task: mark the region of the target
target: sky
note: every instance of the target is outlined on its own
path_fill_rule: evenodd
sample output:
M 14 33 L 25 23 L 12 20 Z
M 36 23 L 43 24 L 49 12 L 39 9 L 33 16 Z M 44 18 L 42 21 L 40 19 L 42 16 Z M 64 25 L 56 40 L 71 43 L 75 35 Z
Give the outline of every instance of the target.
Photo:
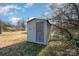
M 46 3 L 34 3 L 36 4 L 32 3 L 0 3 L 0 19 L 11 23 L 14 24 L 16 24 L 18 20 L 24 19 L 23 18 L 27 20 L 28 16 L 30 18 L 37 17 L 37 18 L 42 16 L 44 13 L 44 15 L 48 15 L 50 13 L 47 12 L 48 8 L 47 6 L 49 5 Z

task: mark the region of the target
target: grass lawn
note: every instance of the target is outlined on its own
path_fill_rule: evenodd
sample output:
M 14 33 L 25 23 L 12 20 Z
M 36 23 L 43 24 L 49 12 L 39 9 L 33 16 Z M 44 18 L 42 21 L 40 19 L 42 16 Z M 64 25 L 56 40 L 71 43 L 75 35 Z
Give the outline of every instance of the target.
M 15 32 L 3 32 L 3 34 L 0 34 L 0 56 L 22 56 L 23 54 L 23 56 L 27 55 L 25 56 L 30 55 L 28 56 L 34 55 L 38 55 L 39 53 L 45 46 L 33 43 L 29 42 L 26 41 L 27 36 L 26 36 L 25 32 L 21 31 L 17 31 Z
M 3 48 L 0 49 L 0 56 L 34 56 L 38 55 L 45 46 L 44 46 L 37 44 L 29 42 L 21 42 L 21 43 L 10 46 Z
M 54 34 L 55 35 L 52 35 L 51 39 L 47 45 L 47 46 L 37 44 L 29 42 L 28 43 L 26 39 L 27 37 L 25 33 L 26 32 L 19 31 L 15 32 L 4 32 L 4 33 L 0 35 L 0 56 L 39 56 L 37 55 L 42 56 L 64 56 L 62 55 L 67 56 L 74 56 L 79 55 L 79 49 L 78 52 L 74 45 L 70 42 L 65 40 L 67 38 L 63 37 L 63 39 L 61 36 L 57 36 L 59 35 L 55 33 L 57 32 L 58 34 L 57 30 Z

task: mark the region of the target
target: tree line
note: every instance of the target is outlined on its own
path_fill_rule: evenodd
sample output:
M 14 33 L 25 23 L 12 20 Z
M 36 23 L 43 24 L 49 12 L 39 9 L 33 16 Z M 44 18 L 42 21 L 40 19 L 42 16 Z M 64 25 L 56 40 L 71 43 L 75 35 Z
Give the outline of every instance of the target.
M 12 31 L 21 30 L 25 30 L 25 20 L 21 19 L 23 20 L 19 20 L 16 24 L 16 25 L 11 24 L 10 22 L 5 22 L 7 21 L 0 20 L 0 33 L 1 35 L 3 31 Z

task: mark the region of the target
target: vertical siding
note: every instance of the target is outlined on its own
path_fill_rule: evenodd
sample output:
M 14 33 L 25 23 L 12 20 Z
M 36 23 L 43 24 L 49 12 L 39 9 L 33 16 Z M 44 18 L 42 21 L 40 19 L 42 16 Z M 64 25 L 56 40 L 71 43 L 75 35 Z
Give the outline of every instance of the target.
M 47 43 L 50 38 L 50 36 L 51 24 L 47 23 L 47 34 L 48 32 L 47 37 L 48 37 L 47 41 Z
M 27 37 L 27 41 L 34 42 L 35 42 L 35 23 L 36 22 L 32 21 L 28 23 L 27 24 L 27 35 L 28 33 Z
M 44 22 L 44 28 L 45 26 L 44 31 L 44 44 L 47 44 L 48 37 L 47 33 L 48 35 L 47 30 L 47 21 Z
M 36 43 L 42 44 L 46 45 L 48 41 L 48 32 L 49 34 L 48 26 L 49 26 L 47 21 L 45 20 L 34 20 L 27 23 L 27 33 L 28 33 L 27 37 L 27 41 L 33 42 Z M 36 42 L 36 22 L 44 22 L 44 42 Z M 31 28 L 31 30 L 28 29 Z M 39 27 L 39 29 L 40 29 L 40 28 Z

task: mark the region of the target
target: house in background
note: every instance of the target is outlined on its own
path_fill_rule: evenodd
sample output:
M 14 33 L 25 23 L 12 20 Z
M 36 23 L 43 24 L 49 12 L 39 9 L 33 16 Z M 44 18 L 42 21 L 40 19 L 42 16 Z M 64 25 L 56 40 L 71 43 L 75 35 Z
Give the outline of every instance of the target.
M 49 35 L 50 29 L 50 25 L 51 25 L 48 20 L 44 19 L 32 18 L 34 19 L 32 19 L 28 21 L 27 22 L 27 41 L 36 43 L 41 44 L 42 44 L 46 45 L 48 42 Z

